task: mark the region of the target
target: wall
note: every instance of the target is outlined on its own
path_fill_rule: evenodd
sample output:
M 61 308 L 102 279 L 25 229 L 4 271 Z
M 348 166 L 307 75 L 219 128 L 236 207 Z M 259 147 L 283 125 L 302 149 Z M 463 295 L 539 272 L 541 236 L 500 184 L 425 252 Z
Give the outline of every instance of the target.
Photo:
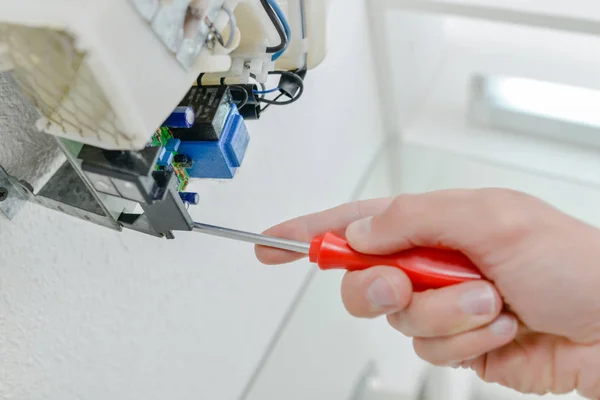
M 344 308 L 339 294 L 342 272 L 323 272 L 314 270 L 314 280 L 306 287 L 305 294 L 290 317 L 287 328 L 273 346 L 272 353 L 250 391 L 247 400 L 303 400 L 309 398 L 321 400 L 372 399 L 363 392 L 365 397 L 355 397 L 362 391 L 360 385 L 366 376 L 377 381 L 378 389 L 375 393 L 392 393 L 395 399 L 417 399 L 429 366 L 415 355 L 411 340 L 404 337 L 390 327 L 385 319 L 367 320 L 351 317 Z M 393 195 L 389 171 L 390 157 L 398 157 L 394 147 L 386 144 L 385 149 L 377 157 L 365 180 L 367 184 L 355 194 L 355 199 L 367 199 Z
M 162 241 L 130 232 L 116 233 L 31 205 L 11 222 L 0 216 L 0 398 L 37 400 L 46 399 L 192 399 L 231 400 L 240 396 L 310 270 L 306 261 L 280 268 L 259 266 L 251 246 L 190 233 L 177 235 L 176 241 Z M 201 205 L 191 211 L 196 220 L 257 231 L 281 220 L 348 201 L 382 140 L 371 58 L 360 56 L 369 51 L 363 1 L 349 0 L 334 4 L 330 26 L 330 53 L 321 67 L 308 75 L 306 97 L 292 107 L 271 108 L 261 121 L 250 125 L 252 141 L 244 167 L 234 182 L 202 182 L 192 187 L 200 191 Z M 362 101 L 345 101 L 356 97 L 359 93 Z
M 425 59 L 423 68 L 431 71 L 422 95 L 416 98 L 412 93 L 402 91 L 410 77 L 394 74 L 393 83 L 399 96 L 405 93 L 420 106 L 409 121 L 399 122 L 397 128 L 405 142 L 442 149 L 451 152 L 493 161 L 498 164 L 521 168 L 552 176 L 575 180 L 585 184 L 600 185 L 600 176 L 596 172 L 600 167 L 600 158 L 597 151 L 549 140 L 539 140 L 535 137 L 489 129 L 473 128 L 468 121 L 468 111 L 470 79 L 475 73 L 533 78 L 572 85 L 600 89 L 600 81 L 597 71 L 600 66 L 600 38 L 590 36 L 461 18 L 444 18 L 436 17 L 439 24 L 443 24 L 445 35 L 436 46 L 438 57 Z M 421 15 L 393 11 L 388 17 L 389 33 L 391 38 L 402 33 L 402 27 L 394 23 L 410 16 L 425 18 Z M 394 65 L 399 64 L 406 54 L 394 51 L 394 45 L 389 45 Z

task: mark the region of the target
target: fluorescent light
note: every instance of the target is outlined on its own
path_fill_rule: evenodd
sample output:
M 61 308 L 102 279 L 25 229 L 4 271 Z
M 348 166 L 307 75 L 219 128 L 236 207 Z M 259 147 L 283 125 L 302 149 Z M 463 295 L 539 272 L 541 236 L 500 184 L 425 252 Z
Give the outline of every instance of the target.
M 569 142 L 579 145 L 600 147 L 600 91 L 561 84 L 517 77 L 490 77 L 477 75 L 472 80 L 470 116 L 472 122 L 485 127 L 534 135 Z
M 488 94 L 498 105 L 520 112 L 564 121 L 600 127 L 600 91 L 548 82 L 519 78 L 497 78 L 490 82 Z

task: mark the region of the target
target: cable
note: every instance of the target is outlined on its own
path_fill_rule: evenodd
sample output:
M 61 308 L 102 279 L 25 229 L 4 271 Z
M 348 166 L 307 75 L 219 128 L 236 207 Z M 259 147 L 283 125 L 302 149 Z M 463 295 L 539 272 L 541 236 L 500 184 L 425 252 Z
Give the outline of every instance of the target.
M 233 11 L 228 7 L 224 5 L 223 4 L 222 9 L 228 14 L 229 18 L 230 32 L 229 37 L 225 45 L 223 46 L 227 49 L 229 49 L 232 44 L 235 37 L 236 32 L 237 28 L 237 23 L 235 15 Z
M 259 101 L 266 104 L 273 105 L 288 105 L 293 103 L 297 101 L 303 95 L 304 91 L 304 83 L 301 77 L 295 73 L 290 71 L 273 71 L 268 74 L 273 75 L 277 75 L 286 76 L 297 82 L 299 90 L 295 97 L 289 100 L 283 101 L 277 101 L 284 95 L 283 93 L 273 100 L 269 100 L 262 98 Z
M 266 52 L 269 54 L 275 54 L 281 51 L 286 49 L 289 43 L 289 39 L 286 35 L 285 29 L 280 18 L 277 15 L 270 3 L 271 0 L 260 0 L 262 5 L 278 33 L 281 42 L 277 46 L 267 47 Z
M 204 71 L 203 73 L 200 73 L 196 81 L 197 82 L 197 86 L 201 87 L 203 86 L 202 84 L 202 80 L 205 75 Z
M 249 95 L 247 91 L 244 87 L 237 85 L 229 85 L 230 90 L 236 90 L 240 92 L 244 93 L 244 98 L 237 106 L 240 110 L 245 106 L 246 106 L 249 100 Z
M 263 95 L 272 93 L 280 91 L 280 89 L 281 88 L 277 87 L 272 89 L 259 91 L 258 90 L 254 90 L 253 93 L 257 95 Z
M 257 79 L 256 75 L 252 73 L 250 73 L 250 77 L 255 80 L 256 84 L 260 86 L 262 91 L 267 91 L 265 83 L 259 82 Z M 264 95 L 259 95 L 258 99 L 257 99 L 259 102 L 263 100 L 264 99 Z
M 260 109 L 260 113 L 264 112 L 267 109 L 274 104 L 267 104 L 267 105 Z M 278 100 L 285 95 L 282 93 L 276 97 L 273 101 L 277 101 Z
M 299 4 L 300 8 L 301 21 L 302 33 L 302 39 L 305 40 L 307 39 L 307 31 L 306 10 L 306 0 L 300 0 Z M 304 69 L 308 69 L 308 51 L 305 51 L 303 56 L 304 64 Z
M 269 4 L 277 15 L 280 21 L 283 26 L 287 39 L 285 47 L 279 51 L 274 54 L 271 61 L 274 61 L 281 57 L 281 56 L 287 49 L 290 43 L 292 38 L 291 29 L 286 17 L 276 0 L 268 0 Z

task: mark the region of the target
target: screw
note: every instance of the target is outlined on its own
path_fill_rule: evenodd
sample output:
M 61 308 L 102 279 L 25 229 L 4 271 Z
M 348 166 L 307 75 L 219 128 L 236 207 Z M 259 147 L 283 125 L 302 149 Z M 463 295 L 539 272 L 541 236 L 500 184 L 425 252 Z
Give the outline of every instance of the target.
M 8 190 L 6 188 L 2 187 L 0 187 L 0 202 L 5 201 L 8 196 Z

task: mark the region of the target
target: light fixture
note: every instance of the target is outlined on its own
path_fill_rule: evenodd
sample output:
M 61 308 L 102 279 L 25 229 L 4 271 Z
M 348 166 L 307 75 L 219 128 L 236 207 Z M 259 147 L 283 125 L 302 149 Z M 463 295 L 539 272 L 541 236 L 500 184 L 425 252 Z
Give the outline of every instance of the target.
M 600 91 L 550 82 L 517 77 L 493 77 L 477 75 L 472 79 L 471 94 L 470 117 L 474 123 L 491 128 L 513 131 L 567 141 L 575 144 L 600 147 Z

